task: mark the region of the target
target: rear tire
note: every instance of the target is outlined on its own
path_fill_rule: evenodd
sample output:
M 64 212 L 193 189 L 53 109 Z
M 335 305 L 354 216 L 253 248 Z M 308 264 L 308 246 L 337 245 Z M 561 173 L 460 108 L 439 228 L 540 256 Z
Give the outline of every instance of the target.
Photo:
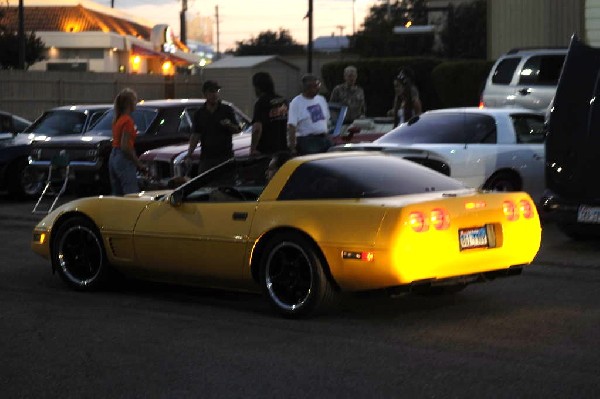
M 508 173 L 500 172 L 490 177 L 483 186 L 483 189 L 491 191 L 500 191 L 504 192 L 517 191 L 521 191 L 521 186 L 517 178 Z
M 337 294 L 325 273 L 324 264 L 315 245 L 299 233 L 289 232 L 274 236 L 267 244 L 261 260 L 260 269 L 260 283 L 265 295 L 276 311 L 285 317 L 296 318 L 308 316 L 318 312 L 324 311 L 331 307 L 337 298 Z
M 53 240 L 51 256 L 53 265 L 63 280 L 72 288 L 82 291 L 90 291 L 95 290 L 103 286 L 108 278 L 109 265 L 106 258 L 106 253 L 103 245 L 102 238 L 96 226 L 87 219 L 75 215 L 60 225 Z

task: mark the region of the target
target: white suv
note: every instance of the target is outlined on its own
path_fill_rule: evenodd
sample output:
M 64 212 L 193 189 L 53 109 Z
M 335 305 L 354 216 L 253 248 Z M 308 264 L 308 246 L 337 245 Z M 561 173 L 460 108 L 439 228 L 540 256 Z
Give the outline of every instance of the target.
M 509 51 L 498 59 L 491 70 L 482 93 L 480 106 L 491 107 L 521 107 L 534 110 L 545 111 L 548 107 L 554 95 L 566 53 L 566 48 L 559 49 L 517 49 Z

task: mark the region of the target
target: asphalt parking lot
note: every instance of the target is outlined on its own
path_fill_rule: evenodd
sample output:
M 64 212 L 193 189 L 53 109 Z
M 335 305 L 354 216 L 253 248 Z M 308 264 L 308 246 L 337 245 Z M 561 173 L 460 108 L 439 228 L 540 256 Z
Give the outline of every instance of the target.
M 562 234 L 553 223 L 544 222 L 542 226 L 543 230 L 542 237 L 542 245 L 533 263 L 548 265 L 581 268 L 600 268 L 600 247 L 598 240 L 584 241 L 575 241 Z M 41 214 L 32 214 L 32 210 L 36 202 L 28 201 L 17 202 L 6 199 L 0 200 L 0 228 L 3 220 L 19 220 L 31 222 L 32 227 L 44 216 Z M 45 208 L 41 209 L 47 209 L 47 204 L 44 203 Z M 63 202 L 70 198 L 65 198 Z

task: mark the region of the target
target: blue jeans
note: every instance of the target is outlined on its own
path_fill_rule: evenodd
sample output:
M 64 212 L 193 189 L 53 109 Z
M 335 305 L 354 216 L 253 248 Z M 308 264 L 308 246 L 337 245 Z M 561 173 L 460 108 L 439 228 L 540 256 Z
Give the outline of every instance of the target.
M 121 149 L 117 148 L 113 148 L 110 156 L 108 165 L 112 194 L 116 196 L 122 196 L 126 194 L 136 193 L 140 191 L 137 180 L 137 168 L 133 161 L 127 158 Z
M 319 134 L 319 135 L 297 136 L 296 151 L 298 155 L 312 154 L 317 153 L 327 152 L 332 145 L 331 141 L 327 134 Z

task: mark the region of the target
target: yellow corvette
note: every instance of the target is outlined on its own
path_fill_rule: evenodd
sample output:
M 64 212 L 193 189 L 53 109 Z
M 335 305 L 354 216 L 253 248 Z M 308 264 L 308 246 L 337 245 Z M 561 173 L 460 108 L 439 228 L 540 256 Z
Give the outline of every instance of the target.
M 323 154 L 293 158 L 286 163 L 267 181 L 268 158 L 231 159 L 172 191 L 150 192 L 124 197 L 99 197 L 78 199 L 60 207 L 47 216 L 33 230 L 32 249 L 47 259 L 68 285 L 78 290 L 93 290 L 105 283 L 111 268 L 130 276 L 158 281 L 250 291 L 262 291 L 276 310 L 288 317 L 303 316 L 325 308 L 333 302 L 339 292 L 384 289 L 431 292 L 456 292 L 470 283 L 518 273 L 534 259 L 540 245 L 541 229 L 538 214 L 531 198 L 525 192 L 504 192 L 486 193 L 464 187 L 460 182 L 412 162 L 381 154 L 351 152 Z

